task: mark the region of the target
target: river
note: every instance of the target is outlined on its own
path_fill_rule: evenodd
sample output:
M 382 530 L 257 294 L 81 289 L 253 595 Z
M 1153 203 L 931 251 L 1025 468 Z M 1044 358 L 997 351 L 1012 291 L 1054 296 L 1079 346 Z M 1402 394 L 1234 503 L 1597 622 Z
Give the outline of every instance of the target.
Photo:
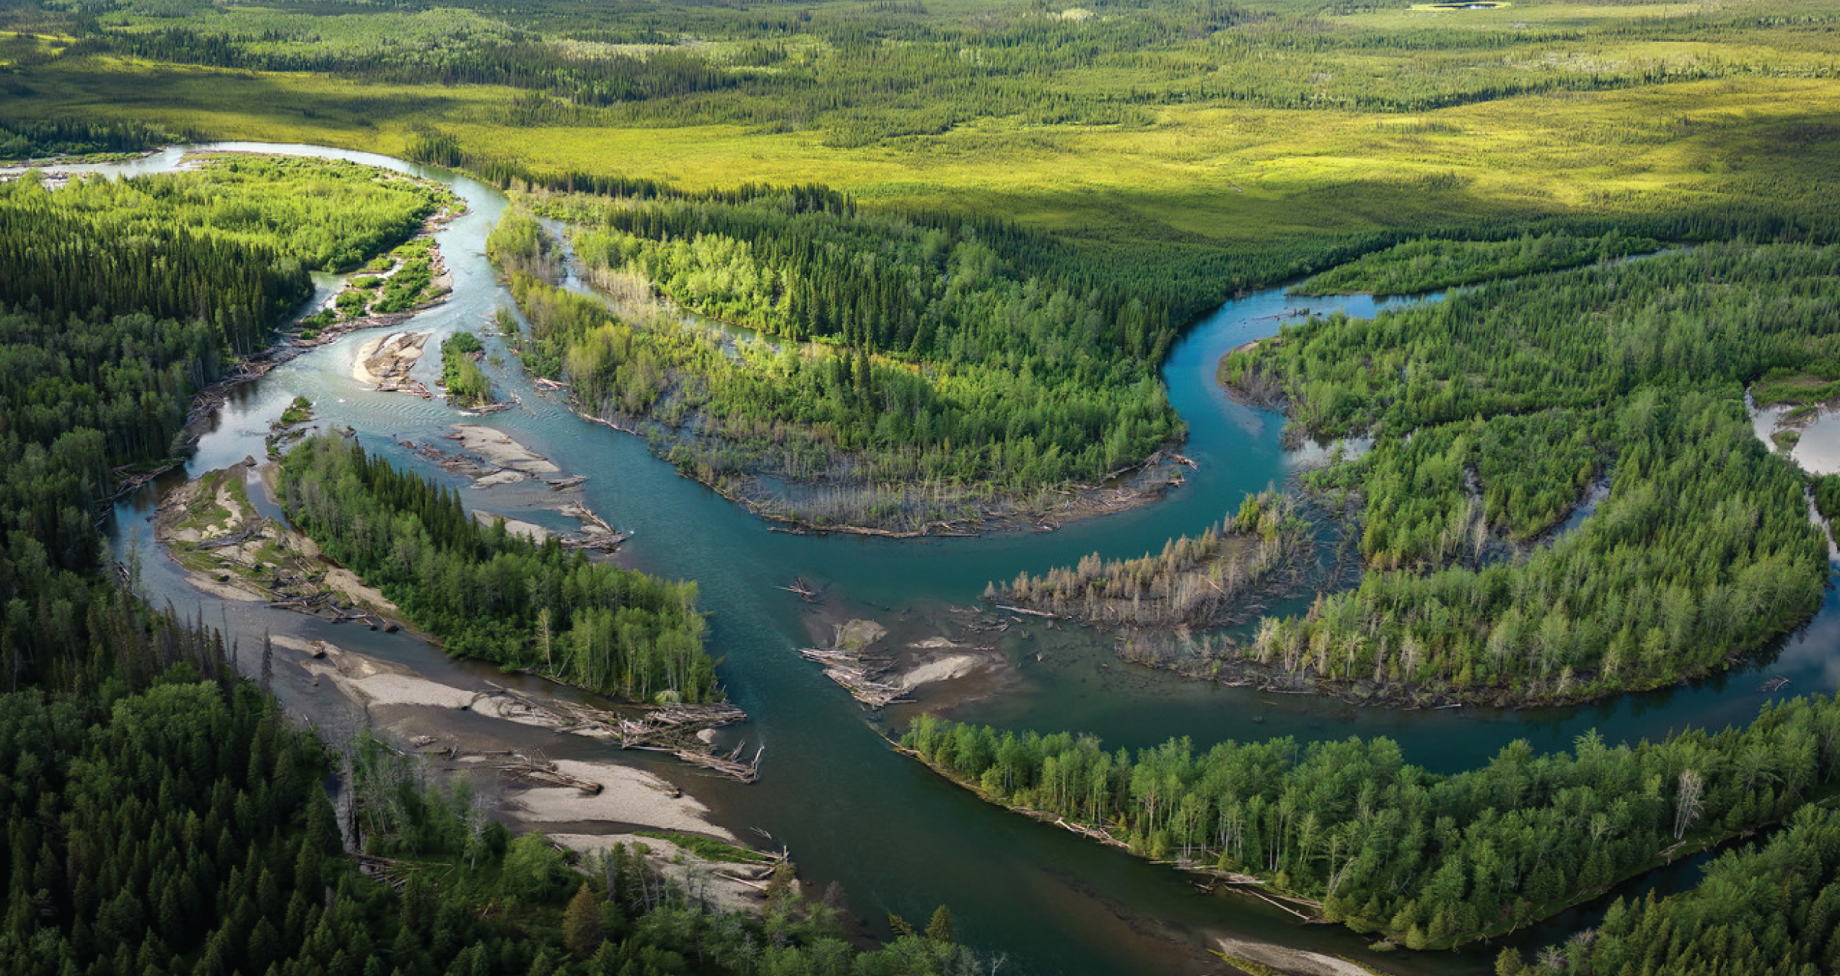
M 951 905 L 961 940 L 982 953 L 1007 957 L 1002 972 L 1040 974 L 1190 974 L 1224 969 L 1202 950 L 1207 935 L 1224 933 L 1346 955 L 1397 973 L 1487 973 L 1496 946 L 1461 953 L 1376 955 L 1340 926 L 1302 926 L 1262 903 L 1197 893 L 1183 876 L 990 806 L 888 749 L 855 703 L 794 652 L 812 641 L 814 610 L 776 587 L 797 575 L 826 588 L 827 611 L 923 626 L 953 604 L 974 604 L 986 583 L 1075 561 L 1086 553 L 1133 557 L 1216 521 L 1247 493 L 1288 479 L 1307 458 L 1280 449 L 1281 416 L 1229 402 L 1213 380 L 1216 360 L 1231 347 L 1272 333 L 1302 305 L 1367 317 L 1399 304 L 1364 297 L 1291 299 L 1275 288 L 1230 301 L 1185 333 L 1163 369 L 1172 402 L 1189 426 L 1187 484 L 1155 504 L 1048 532 L 909 541 L 780 533 L 650 455 L 641 440 L 576 418 L 559 400 L 534 390 L 490 325 L 494 310 L 510 303 L 482 251 L 507 201 L 495 188 L 458 174 L 375 155 L 310 147 L 227 142 L 82 168 L 111 174 L 170 171 L 189 149 L 241 150 L 340 157 L 448 183 L 470 209 L 437 233 L 455 284 L 452 298 L 404 327 L 437 334 L 473 328 L 505 363 L 487 370 L 522 406 L 469 421 L 503 430 L 586 481 L 584 503 L 632 536 L 621 563 L 698 583 L 722 682 L 752 719 L 736 734 L 766 748 L 760 783 L 745 786 L 660 763 L 645 763 L 710 803 L 720 821 L 745 837 L 756 827 L 789 846 L 807 881 L 841 881 L 854 914 L 876 921 L 891 911 L 922 923 L 939 903 Z M 1611 741 L 1660 736 L 1683 725 L 1745 723 L 1768 697 L 1758 689 L 1768 675 L 1791 679 L 1780 695 L 1833 691 L 1840 676 L 1840 603 L 1831 587 L 1818 617 L 1750 665 L 1713 680 L 1590 706 L 1526 711 L 1364 709 L 1319 699 L 1213 686 L 1118 663 L 1108 637 L 1080 630 L 1012 627 L 1000 646 L 1016 669 L 999 694 L 954 705 L 953 716 L 1007 727 L 1096 732 L 1112 746 L 1146 746 L 1176 734 L 1204 746 L 1227 738 L 1393 736 L 1411 760 L 1442 772 L 1482 762 L 1516 737 L 1557 750 L 1594 725 Z M 352 352 L 375 332 L 355 334 L 296 358 L 233 394 L 185 467 L 188 477 L 261 453 L 268 425 L 297 394 L 313 399 L 321 423 L 354 427 L 366 448 L 451 485 L 466 483 L 408 454 L 394 438 L 431 442 L 461 415 L 443 402 L 365 390 L 350 378 Z M 206 596 L 191 588 L 150 538 L 156 485 L 120 501 L 110 531 L 117 558 L 138 554 L 143 591 L 185 615 L 227 627 L 246 650 L 265 631 L 322 639 L 404 664 L 435 679 L 479 683 L 487 676 L 545 695 L 571 692 L 453 661 L 409 634 L 386 635 Z M 276 691 L 289 709 L 337 732 L 362 719 L 295 667 L 276 668 Z M 462 496 L 481 508 L 565 529 L 544 487 L 511 485 Z M 525 729 L 516 734 L 556 757 L 627 758 L 604 744 Z M 1631 883 L 1688 884 L 1690 867 Z M 1515 940 L 1533 947 L 1565 933 L 1552 925 Z M 416 365 L 416 376 L 432 384 L 440 365 L 433 353 Z M 1566 923 L 1588 924 L 1588 909 Z

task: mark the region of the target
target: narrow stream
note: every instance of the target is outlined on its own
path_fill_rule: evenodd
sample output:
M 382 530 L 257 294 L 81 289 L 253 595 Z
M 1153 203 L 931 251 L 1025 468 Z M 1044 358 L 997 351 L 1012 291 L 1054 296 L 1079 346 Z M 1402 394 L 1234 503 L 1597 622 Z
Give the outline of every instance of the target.
M 186 466 L 185 477 L 260 455 L 269 424 L 297 394 L 313 400 L 320 424 L 354 427 L 366 448 L 451 485 L 469 484 L 424 462 L 397 445 L 396 437 L 429 442 L 461 420 L 496 427 L 577 475 L 588 475 L 582 501 L 621 530 L 635 533 L 620 562 L 671 577 L 696 579 L 728 693 L 752 720 L 737 733 L 765 746 L 762 780 L 751 787 L 632 757 L 615 747 L 500 723 L 487 731 L 554 756 L 637 761 L 683 784 L 743 837 L 756 827 L 791 847 L 803 876 L 819 884 L 841 881 L 853 912 L 878 921 L 889 911 L 922 921 L 942 902 L 951 905 L 961 939 L 984 953 L 1008 958 L 1000 972 L 1103 975 L 1189 974 L 1224 970 L 1201 950 L 1207 934 L 1229 933 L 1354 957 L 1395 973 L 1487 973 L 1496 947 L 1439 954 L 1372 954 L 1364 939 L 1336 926 L 1297 926 L 1288 914 L 1229 896 L 1203 896 L 1178 874 L 991 807 L 887 749 L 856 704 L 794 652 L 810 644 L 814 611 L 777 587 L 797 575 L 824 587 L 829 610 L 921 627 L 950 604 L 974 604 L 987 581 L 1035 573 L 1097 551 L 1108 558 L 1159 550 L 1168 537 L 1199 532 L 1254 491 L 1289 478 L 1306 459 L 1279 447 L 1282 417 L 1229 402 L 1213 381 L 1221 354 L 1248 340 L 1275 333 L 1299 305 L 1367 317 L 1411 302 L 1362 297 L 1291 299 L 1280 288 L 1229 302 L 1192 328 L 1163 369 L 1173 404 L 1190 426 L 1185 452 L 1200 465 L 1167 499 L 1044 534 L 904 541 L 781 533 L 650 456 L 642 441 L 574 416 L 555 398 L 535 391 L 491 324 L 495 309 L 511 303 L 485 259 L 484 239 L 507 203 L 491 185 L 432 167 L 312 146 L 231 143 L 187 147 L 120 164 L 84 167 L 107 174 L 170 171 L 189 148 L 342 157 L 448 183 L 470 211 L 437 234 L 455 283 L 451 300 L 403 327 L 435 333 L 415 375 L 432 384 L 441 338 L 454 330 L 473 329 L 504 365 L 487 369 L 523 405 L 479 419 L 439 402 L 363 389 L 349 374 L 353 350 L 376 333 L 358 333 L 291 361 L 235 393 Z M 1410 759 L 1442 772 L 1480 763 L 1516 737 L 1541 750 L 1568 748 L 1573 738 L 1594 725 L 1613 743 L 1686 726 L 1746 723 L 1767 698 L 1758 688 L 1768 675 L 1791 680 L 1779 695 L 1833 691 L 1840 676 L 1840 604 L 1831 588 L 1820 615 L 1746 668 L 1710 681 L 1587 707 L 1501 712 L 1474 708 L 1416 713 L 1223 688 L 1119 664 L 1108 637 L 1077 629 L 1012 628 L 1001 644 L 1015 671 L 999 694 L 956 705 L 953 716 L 1013 728 L 1092 731 L 1114 746 L 1139 746 L 1190 735 L 1201 748 L 1224 739 L 1391 735 Z M 150 521 L 157 485 L 125 499 L 117 507 L 110 541 L 119 559 L 137 558 L 143 591 L 237 637 L 246 656 L 264 631 L 316 638 L 409 666 L 437 680 L 478 687 L 487 677 L 537 694 L 572 695 L 568 690 L 452 660 L 411 635 L 336 626 L 254 604 L 206 597 L 187 582 L 153 542 Z M 295 667 L 276 667 L 276 690 L 289 710 L 339 732 L 365 720 Z M 554 496 L 538 483 L 462 492 L 469 505 L 554 527 L 570 524 L 553 511 Z M 451 713 L 441 720 L 485 731 L 485 720 Z M 1520 941 L 1531 946 L 1565 934 L 1541 928 Z

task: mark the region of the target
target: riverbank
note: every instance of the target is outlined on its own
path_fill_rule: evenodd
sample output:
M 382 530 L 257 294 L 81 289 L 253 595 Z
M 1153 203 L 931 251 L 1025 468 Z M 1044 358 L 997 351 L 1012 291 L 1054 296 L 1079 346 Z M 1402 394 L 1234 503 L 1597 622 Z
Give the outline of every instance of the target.
M 236 465 L 207 473 L 167 491 L 156 512 L 154 536 L 197 589 L 224 599 L 266 602 L 272 606 L 337 621 L 360 620 L 374 627 L 402 625 L 400 608 L 350 572 L 324 559 L 311 538 L 259 513 L 248 497 L 249 482 L 264 472 L 252 457 Z
M 429 679 L 405 667 L 328 643 L 281 635 L 271 640 L 319 683 L 332 687 L 370 718 L 371 728 L 401 753 L 416 756 L 429 770 L 470 780 L 476 793 L 499 798 L 495 816 L 521 832 L 542 831 L 554 842 L 582 854 L 601 853 L 622 842 L 663 875 L 701 893 L 729 911 L 759 912 L 765 876 L 784 856 L 749 850 L 732 832 L 714 822 L 708 805 L 653 772 L 609 762 L 544 758 L 503 747 L 504 737 L 494 731 L 497 722 L 610 742 L 612 714 L 592 707 L 527 696 L 500 686 L 470 688 Z M 728 862 L 705 857 L 695 849 L 692 839 L 714 840 L 733 852 Z M 658 838 L 659 833 L 683 838 L 682 845 Z
M 798 479 L 765 465 L 720 470 L 685 458 L 673 461 L 671 437 L 696 440 L 704 450 L 723 453 L 721 437 L 686 433 L 706 426 L 707 416 L 693 410 L 675 425 L 634 415 L 601 416 L 585 411 L 561 383 L 546 391 L 563 393 L 577 417 L 647 441 L 654 455 L 674 464 L 679 474 L 708 488 L 784 533 L 820 535 L 836 534 L 897 539 L 968 537 L 1007 532 L 1051 532 L 1073 523 L 1126 512 L 1162 499 L 1169 491 L 1186 483 L 1185 471 L 1196 464 L 1175 451 L 1181 439 L 1172 440 L 1139 465 L 1116 472 L 1102 485 L 1069 484 L 1041 489 L 1026 496 L 1006 496 L 957 485 L 918 490 L 906 485 L 878 484 L 841 477 Z M 839 454 L 833 462 L 845 468 L 870 467 L 873 457 Z M 897 514 L 916 510 L 959 515 L 918 519 Z M 895 513 L 878 520 L 864 516 L 873 509 Z
M 982 919 L 971 944 L 1002 951 L 1031 971 L 1175 976 L 1226 969 L 1204 950 L 1217 932 L 1360 959 L 1388 972 L 1456 976 L 1489 968 L 1481 952 L 1372 955 L 1339 926 L 1292 926 L 1254 900 L 1197 898 L 1190 879 L 1058 830 L 1039 831 L 936 781 L 862 733 L 863 713 L 789 649 L 826 641 L 832 625 L 808 635 L 805 609 L 774 587 L 801 576 L 854 616 L 876 617 L 902 642 L 902 615 L 918 607 L 972 603 L 984 581 L 1072 562 L 1088 551 L 1132 557 L 1219 519 L 1222 502 L 1286 479 L 1291 461 L 1275 452 L 1277 420 L 1228 405 L 1208 379 L 1219 351 L 1267 332 L 1288 303 L 1268 289 L 1225 308 L 1178 343 L 1164 371 L 1178 409 L 1194 430 L 1189 447 L 1203 467 L 1167 503 L 1052 534 L 894 544 L 872 539 L 771 534 L 754 518 L 654 460 L 635 438 L 616 438 L 516 386 L 528 405 L 491 421 L 589 480 L 582 499 L 640 538 L 627 559 L 663 574 L 699 580 L 724 662 L 720 673 L 774 752 L 762 781 L 747 788 L 648 763 L 710 804 L 717 822 L 746 837 L 755 825 L 790 843 L 819 884 L 838 879 L 863 915 L 920 918 L 945 901 L 959 920 Z M 1004 728 L 1078 728 L 1133 748 L 1185 734 L 1200 744 L 1289 735 L 1301 743 L 1359 735 L 1393 735 L 1410 758 L 1438 769 L 1475 763 L 1514 738 L 1559 748 L 1596 723 L 1612 742 L 1660 735 L 1668 728 L 1720 726 L 1781 695 L 1758 693 L 1764 673 L 1627 698 L 1596 708 L 1517 714 L 1344 708 L 1319 696 L 1255 694 L 1116 665 L 1111 652 L 1070 627 L 1025 617 L 999 639 L 1021 667 L 1021 680 L 959 716 Z M 442 445 L 452 412 L 408 397 L 355 396 L 342 349 L 273 374 L 228 404 L 203 450 L 209 458 L 242 457 L 251 439 L 295 393 L 311 396 L 333 427 Z M 473 243 L 492 220 L 489 189 L 468 188 L 480 212 L 446 239 L 460 279 L 456 307 L 436 314 L 443 321 L 486 322 L 505 301 Z M 443 656 L 438 648 L 346 627 L 352 643 L 443 681 L 504 680 L 539 698 L 572 696 Z M 1762 668 L 1794 678 L 1790 691 L 1831 688 L 1832 612 Z M 603 747 L 527 726 L 499 723 L 495 747 L 594 759 Z M 227 607 L 247 664 L 252 634 L 302 627 L 337 641 L 340 631 L 245 603 Z M 164 560 L 148 560 L 154 596 L 192 614 L 200 603 Z M 114 552 L 123 562 L 146 531 L 141 498 L 118 508 Z M 340 695 L 277 680 L 291 710 L 315 711 Z M 515 516 L 539 485 L 502 488 L 485 506 Z M 423 710 L 429 722 L 480 729 L 485 721 L 460 710 Z M 1557 942 L 1594 923 L 1588 908 L 1540 943 Z M 1677 883 L 1697 869 L 1676 867 L 1663 880 Z M 220 617 L 215 600 L 202 603 L 205 620 Z M 1172 952 L 1162 932 L 1193 954 Z
M 1186 771 L 1192 746 L 1186 739 L 1142 751 L 1134 764 L 1112 772 L 1110 757 L 1096 741 L 1077 747 L 1098 759 L 1097 775 L 1117 778 L 1096 788 L 1131 795 L 1114 822 L 1072 812 L 1087 805 L 1081 761 L 1066 748 L 1042 762 L 1039 744 L 1070 745 L 1071 736 L 995 738 L 991 730 L 921 721 L 893 748 L 989 803 L 1155 863 L 1209 879 L 1198 888 L 1249 895 L 1307 922 L 1340 923 L 1365 936 L 1380 934 L 1375 951 L 1455 949 L 1504 936 L 1599 899 L 1626 881 L 1776 826 L 1806 806 L 1831 807 L 1840 797 L 1840 781 L 1815 769 L 1794 795 L 1782 796 L 1757 778 L 1716 798 L 1701 792 L 1704 781 L 1692 767 L 1679 774 L 1680 794 L 1670 799 L 1652 784 L 1643 801 L 1672 820 L 1612 830 L 1587 845 L 1574 839 L 1518 847 L 1508 837 L 1584 816 L 1566 794 L 1592 792 L 1578 772 L 1593 754 L 1622 767 L 1616 776 L 1645 775 L 1655 760 L 1697 741 L 1710 747 L 1695 765 L 1712 769 L 1758 743 L 1782 742 L 1831 719 L 1835 701 L 1816 696 L 1779 709 L 1765 708 L 1751 726 L 1708 742 L 1698 733 L 1609 751 L 1596 733 L 1580 738 L 1575 755 L 1536 757 L 1510 749 L 1483 768 L 1434 779 L 1417 767 L 1371 766 L 1361 752 L 1398 756 L 1385 741 L 1339 743 L 1343 763 L 1314 747 L 1301 758 L 1287 739 L 1222 745 Z M 1520 880 L 1499 891 L 1474 891 L 1481 908 L 1454 894 L 1408 894 L 1357 868 L 1374 812 L 1306 803 L 1267 819 L 1266 806 L 1308 794 L 1304 782 L 1348 775 L 1339 787 L 1372 799 L 1377 781 L 1417 783 L 1418 796 L 1460 797 L 1481 826 L 1512 816 L 1498 855 L 1495 841 L 1476 836 L 1440 841 L 1424 839 L 1431 822 L 1420 810 L 1418 826 L 1381 828 L 1382 846 L 1400 832 L 1419 837 L 1420 877 L 1495 855 L 1540 867 L 1546 880 Z M 1211 788 L 1199 785 L 1218 773 L 1246 773 L 1241 758 L 1282 756 L 1277 779 L 1253 788 L 1247 805 L 1222 803 L 1217 825 L 1197 799 Z M 1307 817 L 1303 838 L 1359 823 L 1348 859 L 1318 871 L 1287 853 L 1298 813 Z M 1474 792 L 1530 762 L 1564 770 L 1546 797 L 1531 803 Z M 1201 817 L 1199 844 L 1171 837 L 1182 817 Z M 1383 816 L 1400 813 L 1391 787 L 1377 810 Z M 1066 813 L 1043 811 L 1016 797 L 1064 806 Z M 971 763 L 964 776 L 944 763 Z M 1296 889 L 1293 876 L 1313 885 L 1308 892 Z M 1586 804 L 1608 807 L 1601 793 Z
M 513 291 L 529 328 L 547 335 L 558 315 L 571 322 L 613 314 L 630 358 L 645 365 L 624 380 L 607 372 L 605 355 L 569 355 L 569 332 L 545 340 L 562 346 L 541 349 L 520 339 L 516 349 L 540 389 L 556 393 L 582 419 L 643 438 L 654 457 L 784 532 L 910 539 L 1058 529 L 1068 524 L 1143 507 L 1183 484 L 1197 463 L 1179 453 L 1186 433 L 1172 411 L 1157 429 L 1164 439 L 1144 456 L 1087 482 L 1070 480 L 1017 490 L 1004 487 L 1024 470 L 1017 459 L 1043 451 L 1056 472 L 1075 470 L 1091 478 L 1091 451 L 1080 466 L 1062 460 L 1089 447 L 1057 443 L 1045 449 L 1033 436 L 985 432 L 956 453 L 950 437 L 936 440 L 922 428 L 889 435 L 873 423 L 874 412 L 906 409 L 835 400 L 833 385 L 785 385 L 828 368 L 866 371 L 854 388 L 865 398 L 873 375 L 930 377 L 971 368 L 962 363 L 870 355 L 839 357 L 834 343 L 789 339 L 691 310 L 630 268 L 617 271 L 579 261 L 569 235 L 552 245 L 552 230 L 527 217 L 508 216 L 499 227 L 522 227 L 508 236 L 526 238 L 523 251 L 494 253 L 495 266 L 517 278 Z M 734 399 L 719 391 L 779 387 L 778 395 L 820 400 L 829 412 L 790 412 L 768 405 L 736 412 Z M 966 408 L 967 393 L 949 384 L 918 395 L 929 413 L 949 417 Z M 599 363 L 583 376 L 563 373 L 563 363 Z M 576 392 L 583 383 L 595 391 L 586 400 Z M 573 287 L 561 287 L 564 266 Z

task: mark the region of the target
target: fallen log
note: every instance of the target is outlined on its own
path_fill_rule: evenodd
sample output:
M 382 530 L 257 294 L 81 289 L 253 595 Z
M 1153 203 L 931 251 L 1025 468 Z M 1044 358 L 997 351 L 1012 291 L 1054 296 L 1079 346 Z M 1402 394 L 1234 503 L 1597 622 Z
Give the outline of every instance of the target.
M 792 585 L 775 587 L 792 593 L 800 597 L 804 602 L 811 603 L 816 601 L 817 592 L 807 585 L 801 577 L 795 577 Z
M 1058 619 L 1059 615 L 1050 612 L 1003 604 L 994 604 L 997 609 L 1015 613 L 1053 619 Z

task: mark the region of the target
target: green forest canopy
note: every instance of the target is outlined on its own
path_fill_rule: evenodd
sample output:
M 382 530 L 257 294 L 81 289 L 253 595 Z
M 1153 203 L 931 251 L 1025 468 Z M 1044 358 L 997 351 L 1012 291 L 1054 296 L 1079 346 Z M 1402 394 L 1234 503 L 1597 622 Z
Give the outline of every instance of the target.
M 1223 378 L 1246 389 L 1281 390 L 1294 422 L 1316 436 L 1375 435 L 1373 451 L 1314 476 L 1318 489 L 1354 491 L 1364 504 L 1361 551 L 1369 570 L 1357 589 L 1320 599 L 1308 614 L 1266 626 L 1245 653 L 1278 668 L 1328 681 L 1419 688 L 1459 697 L 1504 695 L 1512 700 L 1581 698 L 1662 685 L 1717 670 L 1803 620 L 1818 605 L 1828 566 L 1820 529 L 1808 521 L 1801 474 L 1755 438 L 1741 398 L 1745 382 L 1773 368 L 1833 360 L 1840 352 L 1840 248 L 1787 245 L 1707 245 L 1630 263 L 1528 277 L 1454 295 L 1444 302 L 1364 320 L 1336 316 L 1285 329 L 1280 340 L 1235 353 L 1222 365 Z M 1574 530 L 1548 542 L 1543 539 L 1599 477 L 1608 481 L 1609 496 Z M 1534 543 L 1521 558 L 1483 559 L 1491 532 Z
M 704 649 L 704 619 L 696 609 L 696 583 L 665 581 L 640 572 L 591 561 L 584 551 L 566 552 L 553 535 L 540 544 L 507 531 L 501 518 L 488 528 L 471 517 L 456 493 L 372 457 L 354 442 L 329 433 L 307 439 L 283 458 L 280 493 L 289 516 L 332 556 L 401 607 L 411 622 L 440 639 L 450 655 L 485 659 L 509 668 L 531 668 L 586 688 L 639 701 L 708 701 L 719 697 L 713 663 Z
M 1661 863 L 1665 849 L 1698 848 L 1786 818 L 1811 801 L 1832 795 L 1840 771 L 1840 701 L 1817 695 L 1764 706 L 1751 726 L 1709 734 L 1698 729 L 1632 745 L 1608 745 L 1594 731 L 1580 737 L 1573 752 L 1537 756 L 1525 740 L 1511 743 L 1485 766 L 1443 777 L 1405 763 L 1397 743 L 1385 738 L 1300 743 L 1290 738 L 1248 743 L 1226 742 L 1199 753 L 1186 737 L 1143 750 L 1109 752 L 1091 735 L 1015 733 L 921 716 L 901 740 L 904 747 L 993 802 L 1099 827 L 1143 856 L 1257 877 L 1280 891 L 1319 902 L 1324 918 L 1419 949 L 1457 945 L 1543 919 Z

